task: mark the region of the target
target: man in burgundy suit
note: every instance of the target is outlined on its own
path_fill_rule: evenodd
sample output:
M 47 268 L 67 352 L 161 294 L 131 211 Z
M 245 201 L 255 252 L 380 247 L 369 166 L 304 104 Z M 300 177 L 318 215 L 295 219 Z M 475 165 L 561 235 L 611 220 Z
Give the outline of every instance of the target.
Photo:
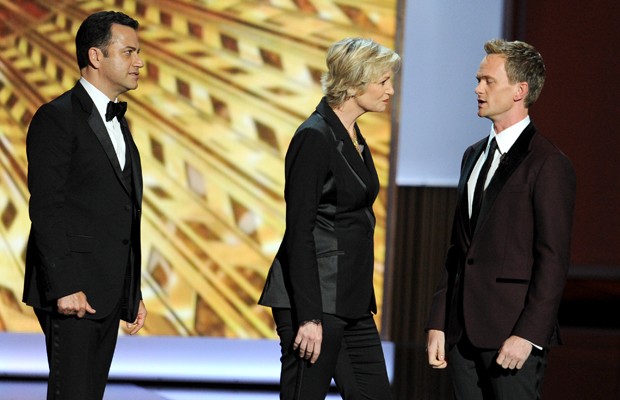
M 486 53 L 477 74 L 478 115 L 492 120 L 490 135 L 466 149 L 463 158 L 451 242 L 446 258 L 444 274 L 433 299 L 427 331 L 428 361 L 433 368 L 449 368 L 456 399 L 537 399 L 541 397 L 542 382 L 549 346 L 559 343 L 557 314 L 568 270 L 575 191 L 575 174 L 570 160 L 536 129 L 528 115 L 529 108 L 536 100 L 544 84 L 545 67 L 541 56 L 531 45 L 517 41 L 491 40 L 484 45 Z

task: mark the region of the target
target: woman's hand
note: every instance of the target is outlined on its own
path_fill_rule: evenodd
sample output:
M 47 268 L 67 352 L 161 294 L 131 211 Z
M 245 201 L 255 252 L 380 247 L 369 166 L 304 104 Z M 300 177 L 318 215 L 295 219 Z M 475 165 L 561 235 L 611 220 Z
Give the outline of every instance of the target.
M 322 339 L 322 326 L 320 322 L 310 321 L 301 324 L 299 328 L 293 346 L 293 350 L 299 350 L 299 356 L 304 359 L 309 360 L 311 364 L 315 363 L 320 355 Z

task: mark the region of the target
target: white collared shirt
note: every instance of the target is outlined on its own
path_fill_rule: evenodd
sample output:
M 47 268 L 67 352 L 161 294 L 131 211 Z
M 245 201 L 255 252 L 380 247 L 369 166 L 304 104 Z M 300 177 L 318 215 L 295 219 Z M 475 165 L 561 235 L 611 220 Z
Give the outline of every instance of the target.
M 87 92 L 93 101 L 104 123 L 116 153 L 121 169 L 123 169 L 125 165 L 126 147 L 121 128 L 120 123 L 116 117 L 110 121 L 106 121 L 105 114 L 106 116 L 107 105 L 110 100 L 106 95 L 94 86 L 83 77 L 81 77 L 80 82 Z M 118 101 L 118 99 L 114 99 L 113 101 Z
M 530 122 L 530 117 L 526 116 L 524 119 L 495 135 L 494 126 L 492 125 L 485 150 L 478 159 L 473 169 L 468 182 L 468 205 L 469 215 L 471 218 L 473 200 L 475 187 L 479 174 L 488 152 L 491 140 L 495 137 L 497 144 L 497 149 L 492 157 L 494 157 L 488 173 L 484 187 L 486 189 L 499 165 L 501 156 L 509 151 L 520 135 Z

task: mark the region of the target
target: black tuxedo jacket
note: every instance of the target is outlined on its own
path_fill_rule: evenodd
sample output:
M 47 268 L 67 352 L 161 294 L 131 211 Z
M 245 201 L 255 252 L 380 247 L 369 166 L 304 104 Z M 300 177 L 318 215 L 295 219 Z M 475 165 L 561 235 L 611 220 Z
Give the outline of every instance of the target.
M 517 335 L 543 347 L 554 344 L 557 331 L 556 319 L 570 260 L 570 244 L 575 194 L 575 174 L 570 160 L 537 131 L 533 124 L 529 124 L 511 148 L 503 157 L 485 192 L 477 226 L 470 228 L 467 198 L 467 181 L 476 162 L 486 146 L 486 138 L 468 148 L 464 154 L 458 188 L 459 201 L 456 207 L 451 242 L 445 264 L 444 276 L 434 296 L 427 328 L 445 331 L 448 346 L 454 345 L 464 332 L 474 346 L 481 348 L 498 348 L 510 335 Z
M 286 231 L 280 248 L 272 265 L 259 303 L 266 306 L 292 309 L 298 321 L 320 319 L 323 312 L 349 318 L 358 318 L 376 311 L 373 283 L 374 257 L 373 241 L 375 221 L 372 205 L 379 191 L 379 181 L 368 146 L 358 131 L 358 136 L 363 147 L 363 160 L 357 152 L 346 130 L 324 98 L 314 112 L 297 130 L 290 144 L 285 161 Z
M 92 307 L 97 311 L 95 315 L 86 314 L 87 318 L 100 319 L 108 315 L 120 302 L 122 307 L 122 318 L 131 322 L 135 320 L 141 295 L 140 288 L 140 223 L 142 192 L 142 178 L 139 154 L 124 118 L 121 122 L 127 148 L 126 168 L 131 168 L 131 175 L 123 173 L 105 125 L 93 102 L 79 81 L 75 87 L 39 109 L 33 118 L 27 134 L 28 184 L 31 196 L 29 207 L 32 225 L 27 250 L 24 295 L 23 300 L 31 306 L 50 311 L 55 309 L 56 299 L 83 290 Z

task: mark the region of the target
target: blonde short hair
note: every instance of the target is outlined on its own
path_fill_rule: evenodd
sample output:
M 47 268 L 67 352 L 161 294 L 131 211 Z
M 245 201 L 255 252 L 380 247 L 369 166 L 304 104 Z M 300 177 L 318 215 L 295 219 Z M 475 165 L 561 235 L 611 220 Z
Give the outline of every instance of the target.
M 331 107 L 337 107 L 343 104 L 347 99 L 365 91 L 369 83 L 375 83 L 386 73 L 390 71 L 395 72 L 400 68 L 401 58 L 397 53 L 377 43 L 371 39 L 357 38 L 346 38 L 331 45 L 328 50 L 326 59 L 327 71 L 321 76 L 321 84 L 328 103 Z
M 538 99 L 545 81 L 546 69 L 541 55 L 535 48 L 527 43 L 520 41 L 506 41 L 502 39 L 493 39 L 485 43 L 484 49 L 487 54 L 495 54 L 505 57 L 505 69 L 510 83 L 527 82 L 529 90 L 524 102 L 526 108 L 529 108 Z

